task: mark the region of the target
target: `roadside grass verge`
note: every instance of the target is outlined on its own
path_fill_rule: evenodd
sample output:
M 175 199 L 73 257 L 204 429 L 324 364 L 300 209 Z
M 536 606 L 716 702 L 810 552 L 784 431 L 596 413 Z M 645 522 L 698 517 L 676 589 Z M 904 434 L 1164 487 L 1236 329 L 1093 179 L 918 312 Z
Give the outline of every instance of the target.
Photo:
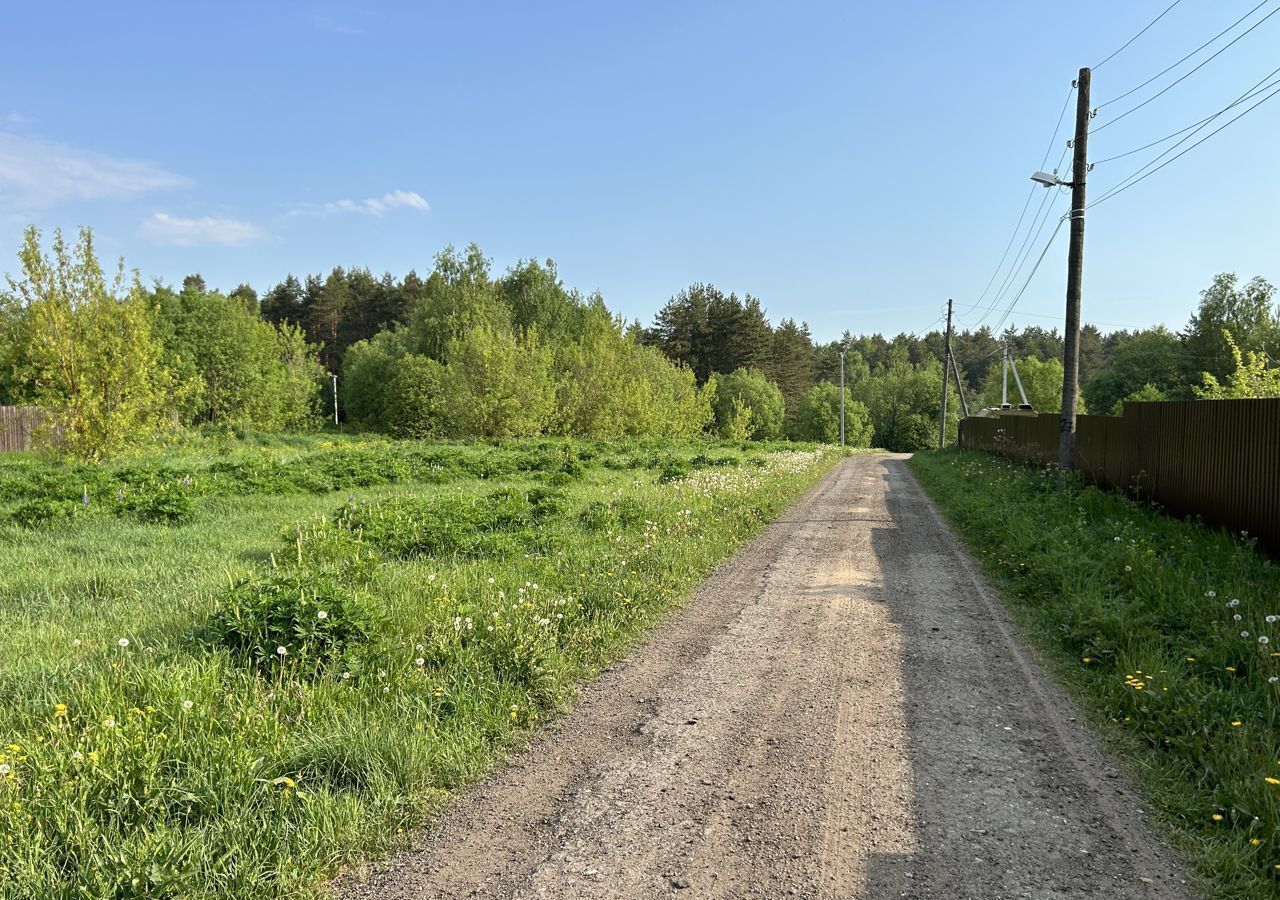
M 1280 572 L 1251 543 L 1078 483 L 1059 492 L 1056 475 L 976 452 L 942 451 L 915 455 L 908 466 L 1006 600 L 1009 609 L 1129 768 L 1195 869 L 1196 885 L 1213 898 L 1280 897 Z
M 807 446 L 607 444 L 562 441 L 507 445 L 362 441 L 233 451 L 232 460 L 273 465 L 273 476 L 247 489 L 184 447 L 128 468 L 129 486 L 191 474 L 193 499 L 181 517 L 156 519 L 100 512 L 124 479 L 116 468 L 90 486 L 89 512 L 36 522 L 0 521 L 0 769 L 0 898 L 268 898 L 318 895 L 336 870 L 394 847 L 462 785 L 481 776 L 515 744 L 571 703 L 577 687 L 624 651 L 707 574 L 820 478 L 840 456 L 834 449 Z M 0 467 L 21 497 L 4 508 L 54 499 L 80 504 L 82 470 L 27 461 Z M 295 474 L 332 473 L 340 489 L 308 488 Z

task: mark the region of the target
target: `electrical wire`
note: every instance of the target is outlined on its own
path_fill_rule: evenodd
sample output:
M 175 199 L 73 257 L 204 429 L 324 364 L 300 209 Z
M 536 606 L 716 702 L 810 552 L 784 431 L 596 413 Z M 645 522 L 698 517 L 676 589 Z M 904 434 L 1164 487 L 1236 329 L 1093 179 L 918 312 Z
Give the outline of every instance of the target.
M 1028 193 L 1018 220 L 1003 253 L 988 282 L 977 300 L 979 304 L 985 299 L 1001 270 L 1020 231 L 1032 198 L 1036 189 L 1037 185 L 1033 184 Z M 1041 165 L 1041 170 L 1045 166 L 1056 140 L 1071 99 L 1076 89 L 1074 81 L 1069 88 L 1052 135 L 1045 152 Z
M 1106 201 L 1139 183 L 1162 169 L 1174 161 L 1197 147 L 1280 93 L 1280 87 L 1275 87 L 1271 92 L 1236 116 L 1159 165 L 1139 177 L 1134 177 L 1175 148 L 1170 148 L 1096 200 L 1087 205 L 1086 210 Z
M 1276 8 L 1192 69 L 1152 96 L 1121 114 L 1090 130 L 1090 135 L 1106 128 L 1148 104 L 1193 74 L 1246 36 L 1278 12 L 1280 8 Z M 1271 0 L 1263 0 L 1260 3 L 1226 29 L 1170 66 L 1145 81 L 1141 84 L 1097 106 L 1094 112 L 1125 98 L 1140 90 L 1163 76 L 1230 31 Z
M 1119 48 L 1100 62 L 1091 67 L 1096 70 L 1119 54 L 1128 47 L 1181 2 L 1181 0 L 1176 0 L 1174 2 Z
M 984 313 L 975 322 L 965 323 L 974 326 L 981 324 L 995 309 L 1006 295 L 1011 286 L 1015 284 L 1030 255 L 1035 240 L 1037 240 L 1052 210 L 1051 199 L 1055 197 L 1055 192 L 1046 189 L 1045 195 L 1015 258 L 1015 263 L 1006 276 L 999 289 Z M 1069 149 L 1064 147 L 1056 168 L 1061 166 Z
M 1272 87 L 1279 82 L 1266 83 L 1280 72 L 1280 66 L 1268 74 L 1242 95 L 1218 111 L 1194 123 L 1140 147 L 1093 162 L 1093 166 L 1099 165 L 1134 154 L 1158 145 L 1187 132 L 1209 123 L 1231 109 Z
M 993 328 L 993 332 L 999 331 L 1012 313 L 1017 304 L 1027 289 L 1059 233 L 1063 224 L 1069 216 L 1065 215 L 1060 217 L 1056 226 L 1042 250 L 1040 255 L 1017 294 L 1016 294 L 998 323 Z

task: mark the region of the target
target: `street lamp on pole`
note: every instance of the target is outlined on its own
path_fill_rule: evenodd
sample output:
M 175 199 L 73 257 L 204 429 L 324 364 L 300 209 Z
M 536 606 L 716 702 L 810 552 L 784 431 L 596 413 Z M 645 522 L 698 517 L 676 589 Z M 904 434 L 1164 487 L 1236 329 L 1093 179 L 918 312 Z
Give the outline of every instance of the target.
M 843 448 L 846 439 L 845 424 L 845 355 L 848 347 L 842 347 L 840 352 L 840 444 Z

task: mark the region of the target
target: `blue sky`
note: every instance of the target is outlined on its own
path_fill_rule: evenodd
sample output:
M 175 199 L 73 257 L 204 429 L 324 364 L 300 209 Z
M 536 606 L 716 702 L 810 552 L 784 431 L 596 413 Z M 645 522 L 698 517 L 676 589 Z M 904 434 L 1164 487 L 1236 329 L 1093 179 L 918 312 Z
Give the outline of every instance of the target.
M 613 309 L 646 322 L 669 296 L 695 280 L 760 297 L 772 318 L 806 319 L 819 340 L 851 331 L 896 333 L 929 327 L 948 295 L 965 305 L 978 300 L 1007 244 L 1075 72 L 1106 57 L 1170 2 L 1080 2 L 1076 29 L 1062 4 L 1009 2 L 972 3 L 235 3 L 58 3 L 10 5 L 0 68 L 0 270 L 13 271 L 22 227 L 93 226 L 103 253 L 171 283 L 196 270 L 224 290 L 246 280 L 262 292 L 284 276 L 359 264 L 380 272 L 428 271 L 439 248 L 476 241 L 500 270 L 521 257 L 554 258 L 569 285 L 602 292 Z M 1216 271 L 1280 278 L 1279 99 L 1258 109 L 1165 169 L 1088 213 L 1084 319 L 1114 326 L 1182 325 Z M 1278 14 L 1168 93 L 1092 138 L 1094 160 L 1132 149 L 1205 117 L 1235 99 L 1280 63 Z M 1257 0 L 1185 0 L 1093 77 L 1094 106 L 1138 85 L 1246 13 Z M 1065 226 L 1011 316 L 1013 322 L 1051 325 L 1061 317 L 1066 245 Z M 1277 6 L 1270 0 L 1245 24 L 1150 88 L 1101 109 L 1094 127 L 1157 90 Z M 1094 199 L 1168 145 L 1097 166 L 1089 180 Z M 1013 286 L 1018 288 L 1058 218 L 1054 213 Z M 1070 110 L 1050 156 L 1056 160 L 1069 133 Z M 962 307 L 961 324 L 981 314 Z

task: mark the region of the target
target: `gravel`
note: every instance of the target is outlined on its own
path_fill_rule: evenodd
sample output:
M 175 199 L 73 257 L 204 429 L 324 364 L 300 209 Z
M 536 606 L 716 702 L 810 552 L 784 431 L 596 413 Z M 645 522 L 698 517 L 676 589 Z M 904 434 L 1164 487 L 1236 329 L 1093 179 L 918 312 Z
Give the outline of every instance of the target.
M 334 886 L 338 898 L 773 898 L 1116 898 L 1190 899 L 1182 861 L 1152 832 L 1138 797 L 1022 642 L 999 603 L 905 468 L 904 456 L 852 456 L 710 579 L 643 644 L 584 691 L 579 705 L 487 781 L 468 790 L 410 849 L 364 873 L 350 873 Z

